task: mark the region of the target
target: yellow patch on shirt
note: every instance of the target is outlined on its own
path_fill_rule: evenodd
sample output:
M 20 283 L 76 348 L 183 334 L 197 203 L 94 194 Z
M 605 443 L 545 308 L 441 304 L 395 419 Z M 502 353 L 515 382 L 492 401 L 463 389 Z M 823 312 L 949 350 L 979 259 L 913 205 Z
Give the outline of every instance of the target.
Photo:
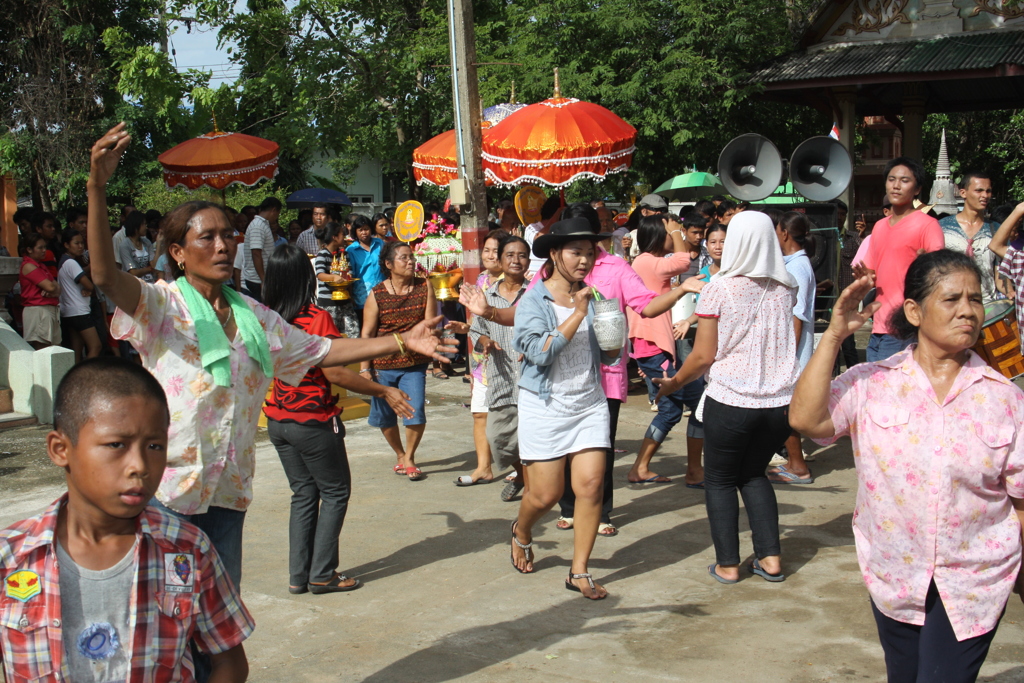
M 41 593 L 41 582 L 38 574 L 28 570 L 20 570 L 8 576 L 5 581 L 5 591 L 7 596 L 20 601 L 25 602 Z

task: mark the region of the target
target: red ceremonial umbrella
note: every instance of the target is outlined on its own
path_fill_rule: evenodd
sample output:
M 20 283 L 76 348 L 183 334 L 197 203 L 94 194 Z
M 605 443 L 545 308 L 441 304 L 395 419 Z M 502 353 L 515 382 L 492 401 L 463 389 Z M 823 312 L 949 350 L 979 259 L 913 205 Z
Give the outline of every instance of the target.
M 170 188 L 180 186 L 193 190 L 205 185 L 214 189 L 222 190 L 228 186 L 235 183 L 251 186 L 264 179 L 271 179 L 277 175 L 279 145 L 272 141 L 239 133 L 227 133 L 217 130 L 215 124 L 215 130 L 182 143 L 159 155 L 158 159 L 164 169 L 165 184 Z
M 630 166 L 635 149 L 636 129 L 609 110 L 596 104 L 560 96 L 556 72 L 555 97 L 517 111 L 489 129 L 483 139 L 483 153 L 485 176 L 497 185 L 510 186 L 540 183 L 556 187 L 563 187 L 582 177 L 602 179 L 609 174 L 625 171 Z

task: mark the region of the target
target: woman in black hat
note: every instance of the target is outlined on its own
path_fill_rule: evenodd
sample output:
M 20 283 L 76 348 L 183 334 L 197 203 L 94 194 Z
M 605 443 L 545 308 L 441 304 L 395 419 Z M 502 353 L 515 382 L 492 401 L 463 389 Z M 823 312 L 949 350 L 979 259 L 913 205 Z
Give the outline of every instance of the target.
M 611 235 L 593 233 L 586 218 L 571 218 L 555 223 L 548 234 L 537 237 L 533 246 L 533 254 L 548 261 L 541 271 L 542 283 L 523 295 L 516 312 L 513 349 L 523 355 L 519 384 L 519 448 L 527 481 L 517 521 L 512 525 L 511 561 L 520 573 L 533 573 L 532 526 L 559 501 L 564 489 L 565 458 L 569 458 L 572 486 L 576 494 L 574 552 L 566 588 L 583 593 L 589 599 L 603 599 L 608 593 L 594 581 L 587 567 L 599 524 L 606 450 L 610 445 L 608 405 L 601 387 L 600 363 L 611 364 L 618 362 L 619 350 L 602 352 L 593 330 L 593 290 L 582 282 L 594 265 L 597 244 Z

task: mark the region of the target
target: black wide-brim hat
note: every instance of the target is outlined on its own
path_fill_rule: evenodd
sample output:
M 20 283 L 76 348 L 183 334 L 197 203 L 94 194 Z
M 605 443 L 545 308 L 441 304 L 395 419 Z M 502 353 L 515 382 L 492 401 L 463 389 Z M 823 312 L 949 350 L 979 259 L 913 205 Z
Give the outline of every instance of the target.
M 541 235 L 535 238 L 532 251 L 534 256 L 538 258 L 548 258 L 551 250 L 573 241 L 587 240 L 595 243 L 611 238 L 613 233 L 593 233 L 590 221 L 581 217 L 559 220 L 551 226 L 549 233 Z

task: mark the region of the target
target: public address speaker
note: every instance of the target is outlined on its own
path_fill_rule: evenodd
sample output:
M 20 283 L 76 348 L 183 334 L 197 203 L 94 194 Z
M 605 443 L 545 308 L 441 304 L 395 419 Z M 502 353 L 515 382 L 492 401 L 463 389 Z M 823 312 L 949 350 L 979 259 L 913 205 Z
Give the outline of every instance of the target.
M 784 173 L 784 162 L 776 146 L 765 137 L 751 133 L 737 137 L 727 144 L 720 155 L 718 167 L 720 180 L 730 195 L 744 201 L 759 201 L 771 195 L 782 181 Z
M 760 135 L 749 133 L 737 137 L 727 144 L 720 155 L 718 168 L 720 180 L 730 195 L 740 200 L 754 202 L 762 200 L 773 194 L 785 178 L 787 164 L 771 141 Z M 790 178 L 796 191 L 810 201 L 823 202 L 837 198 L 844 192 L 852 179 L 853 165 L 848 151 L 838 141 L 826 136 L 817 136 L 804 141 L 794 151 L 788 163 Z
M 817 136 L 806 140 L 800 144 L 792 154 L 789 163 L 791 180 L 796 191 L 809 200 L 822 202 L 834 199 L 844 192 L 852 177 L 853 165 L 849 152 L 839 141 L 827 136 Z

